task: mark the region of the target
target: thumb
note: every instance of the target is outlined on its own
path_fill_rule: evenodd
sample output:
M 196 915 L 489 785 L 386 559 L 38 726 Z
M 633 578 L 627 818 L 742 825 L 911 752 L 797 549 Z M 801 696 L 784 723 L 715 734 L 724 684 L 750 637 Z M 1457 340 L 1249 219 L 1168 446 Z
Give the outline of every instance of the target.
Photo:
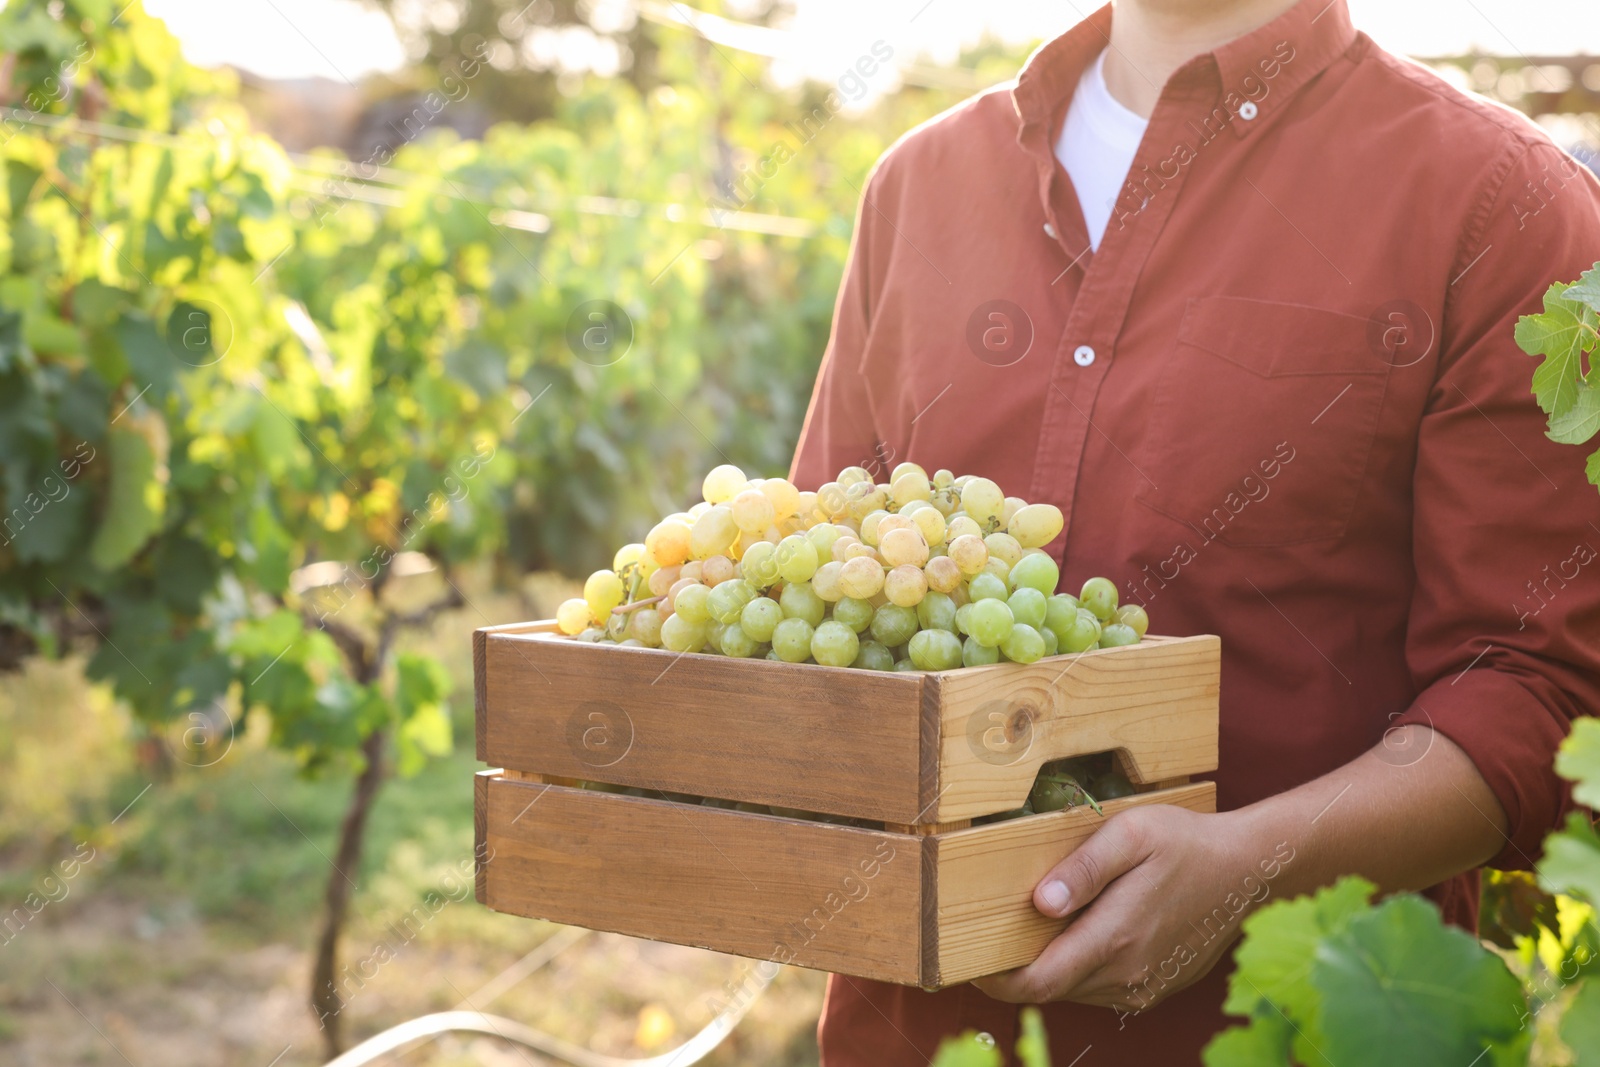
M 1053 867 L 1036 886 L 1033 899 L 1036 907 L 1043 915 L 1059 917 L 1087 906 L 1114 880 L 1148 858 L 1149 848 L 1133 827 L 1134 821 L 1123 817 L 1110 820 L 1082 845 Z

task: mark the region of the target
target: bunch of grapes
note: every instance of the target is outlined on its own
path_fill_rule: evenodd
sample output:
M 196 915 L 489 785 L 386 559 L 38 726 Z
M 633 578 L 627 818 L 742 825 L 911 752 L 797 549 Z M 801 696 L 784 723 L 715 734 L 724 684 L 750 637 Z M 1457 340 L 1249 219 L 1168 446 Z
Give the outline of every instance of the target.
M 990 479 L 901 463 L 882 484 L 863 467 L 849 467 L 815 492 L 802 492 L 785 479 L 750 479 L 734 465 L 717 466 L 703 480 L 704 501 L 655 525 L 643 541 L 619 549 L 609 570 L 596 571 L 585 583 L 584 596 L 563 602 L 556 615 L 560 630 L 581 640 L 886 671 L 943 670 L 1008 661 L 1028 664 L 1050 655 L 1137 643 L 1147 631 L 1148 617 L 1140 605 L 1119 606 L 1115 584 L 1102 577 L 1089 578 L 1077 597 L 1056 592 L 1060 570 L 1043 548 L 1064 529 L 1060 509 L 1007 496 Z

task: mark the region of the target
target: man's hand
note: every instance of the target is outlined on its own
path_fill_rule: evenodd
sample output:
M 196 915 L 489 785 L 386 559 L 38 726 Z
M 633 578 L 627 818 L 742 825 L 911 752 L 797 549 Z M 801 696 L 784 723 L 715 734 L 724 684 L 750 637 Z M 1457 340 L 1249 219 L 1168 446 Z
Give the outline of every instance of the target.
M 973 982 L 980 990 L 999 1000 L 1029 1004 L 1063 1000 L 1139 1011 L 1198 980 L 1213 967 L 1237 936 L 1241 919 L 1268 895 L 1271 880 L 1294 855 L 1289 844 L 1250 838 L 1236 814 L 1198 814 L 1179 807 L 1159 805 L 1127 810 L 1112 817 L 1104 827 L 1045 876 L 1035 889 L 1034 903 L 1041 913 L 1055 917 L 1078 913 L 1074 922 L 1029 966 Z
M 1385 892 L 1419 890 L 1488 861 L 1505 845 L 1506 814 L 1468 756 L 1448 738 L 1426 726 L 1410 724 L 1393 729 L 1371 750 L 1327 775 L 1251 806 L 1222 814 L 1199 814 L 1165 804 L 1124 810 L 1047 874 L 1035 888 L 1034 904 L 1044 915 L 1078 915 L 1030 966 L 973 983 L 994 999 L 1016 1002 L 1073 1001 L 1140 1011 L 1200 979 L 1238 936 L 1240 921 L 1269 896 L 1286 899 L 1324 886 L 1347 874 L 1361 874 Z

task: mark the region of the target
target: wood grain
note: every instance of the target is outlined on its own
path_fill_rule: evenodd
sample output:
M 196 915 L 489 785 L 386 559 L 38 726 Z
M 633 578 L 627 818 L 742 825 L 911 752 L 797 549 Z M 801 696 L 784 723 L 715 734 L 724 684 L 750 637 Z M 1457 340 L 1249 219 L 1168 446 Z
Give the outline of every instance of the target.
M 478 757 L 486 762 L 525 771 L 901 823 L 925 821 L 921 677 L 588 644 L 546 634 L 489 630 L 485 637 L 485 716 Z
M 487 904 L 486 883 L 486 867 L 488 831 L 488 791 L 490 781 L 502 773 L 500 769 L 490 769 L 477 772 L 474 777 L 474 816 L 475 896 L 479 903 Z
M 906 984 L 918 983 L 922 959 L 920 942 L 923 838 L 489 777 L 484 802 L 490 860 L 486 865 L 484 903 L 498 911 Z
M 1149 638 L 1137 645 L 1046 659 L 1030 665 L 1001 664 L 942 673 L 938 799 L 920 821 L 948 821 L 1013 809 L 1023 803 L 1042 763 L 1068 757 L 1115 750 L 1134 783 L 1151 784 L 1216 769 L 1220 675 L 1220 640 L 1212 635 L 1188 638 Z M 982 741 L 986 725 L 1011 738 L 1016 749 L 987 747 Z
M 1032 904 L 1032 891 L 1043 875 L 1102 826 L 1105 819 L 1086 808 L 1076 808 L 947 833 L 926 839 L 931 847 L 932 882 L 937 899 L 931 905 L 932 927 L 924 930 L 924 957 L 932 962 L 923 979 L 926 986 L 947 986 L 1030 963 L 1065 927 L 1067 921 L 1043 917 Z M 1106 818 L 1134 806 L 1165 803 L 1204 813 L 1215 811 L 1215 785 L 1204 782 L 1105 802 Z

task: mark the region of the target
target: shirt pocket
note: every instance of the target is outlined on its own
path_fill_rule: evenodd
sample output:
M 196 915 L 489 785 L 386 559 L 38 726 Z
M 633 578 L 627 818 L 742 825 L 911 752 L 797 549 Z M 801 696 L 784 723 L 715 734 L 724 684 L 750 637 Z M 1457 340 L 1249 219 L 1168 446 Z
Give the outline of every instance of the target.
M 1360 493 L 1387 388 L 1391 365 L 1380 343 L 1369 341 L 1369 320 L 1333 310 L 1238 297 L 1218 296 L 1190 299 L 1175 344 L 1158 376 L 1152 402 L 1147 471 L 1154 475 L 1135 499 L 1189 526 L 1203 538 L 1243 546 L 1261 546 L 1336 539 L 1343 536 Z

